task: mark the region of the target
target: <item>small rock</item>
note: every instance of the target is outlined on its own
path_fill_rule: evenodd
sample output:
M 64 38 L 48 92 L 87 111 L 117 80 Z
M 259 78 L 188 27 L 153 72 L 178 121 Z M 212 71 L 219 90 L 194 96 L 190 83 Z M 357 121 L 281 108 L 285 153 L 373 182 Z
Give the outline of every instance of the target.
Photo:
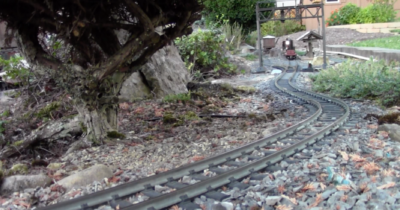
M 52 179 L 45 175 L 42 174 L 38 175 L 17 175 L 4 178 L 3 183 L 0 190 L 2 194 L 6 194 L 14 192 L 23 191 L 23 190 L 28 188 L 45 187 L 50 185 L 52 181 Z
M 46 167 L 51 170 L 56 170 L 60 169 L 63 164 L 64 163 L 51 163 Z
M 268 206 L 272 206 L 274 205 L 281 200 L 281 196 L 268 196 L 265 200 L 265 201 Z
M 394 124 L 382 124 L 384 125 L 380 125 L 377 130 L 380 131 L 384 131 L 388 132 L 390 139 L 394 141 L 400 142 L 400 125 Z
M 221 205 L 225 207 L 226 209 L 227 210 L 233 210 L 234 207 L 232 203 L 228 202 L 221 202 Z
M 108 178 L 113 176 L 113 172 L 108 167 L 104 165 L 98 164 L 82 171 L 78 172 L 63 179 L 58 182 L 58 184 L 64 187 L 68 191 L 73 188 L 75 187 L 79 187 L 84 186 L 90 184 L 94 181 L 101 181 L 105 178 Z

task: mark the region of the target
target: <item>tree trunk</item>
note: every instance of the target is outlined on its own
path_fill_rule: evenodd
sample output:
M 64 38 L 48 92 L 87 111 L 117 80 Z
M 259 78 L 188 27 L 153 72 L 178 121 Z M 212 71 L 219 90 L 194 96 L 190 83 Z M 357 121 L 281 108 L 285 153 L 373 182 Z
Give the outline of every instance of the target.
M 106 139 L 113 136 L 112 134 L 118 132 L 118 125 L 117 121 L 118 113 L 118 105 L 105 105 L 97 109 L 89 108 L 83 104 L 76 106 L 76 110 L 77 109 L 83 121 L 82 124 L 84 132 L 86 131 L 86 143 L 90 144 L 92 143 L 101 144 Z

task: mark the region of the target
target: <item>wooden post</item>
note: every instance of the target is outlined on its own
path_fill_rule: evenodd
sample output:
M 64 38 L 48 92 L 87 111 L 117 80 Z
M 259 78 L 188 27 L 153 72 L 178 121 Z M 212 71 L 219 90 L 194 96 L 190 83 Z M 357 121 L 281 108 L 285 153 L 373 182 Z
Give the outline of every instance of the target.
M 326 69 L 327 65 L 326 58 L 326 36 L 325 29 L 326 25 L 325 24 L 324 7 L 324 3 L 325 2 L 321 1 L 322 9 L 322 28 L 323 44 L 323 69 Z
M 262 57 L 263 51 L 261 42 L 261 38 L 260 23 L 259 6 L 258 2 L 257 4 L 256 2 L 256 11 L 257 27 L 258 39 L 258 43 L 257 43 L 259 47 L 259 60 L 260 66 L 258 70 L 258 72 L 263 72 L 263 62 Z

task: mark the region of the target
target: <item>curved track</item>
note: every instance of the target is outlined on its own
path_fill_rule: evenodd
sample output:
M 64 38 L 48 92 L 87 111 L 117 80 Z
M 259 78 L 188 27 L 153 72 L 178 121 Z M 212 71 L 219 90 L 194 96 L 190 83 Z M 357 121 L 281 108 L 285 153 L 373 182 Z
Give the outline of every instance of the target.
M 308 146 L 318 151 L 318 146 L 312 145 L 322 139 L 344 124 L 350 116 L 350 110 L 346 103 L 323 95 L 299 89 L 291 83 L 296 78 L 298 65 L 284 67 L 286 71 L 274 80 L 274 85 L 279 91 L 289 95 L 294 101 L 308 108 L 309 112 L 306 119 L 293 126 L 232 151 L 225 153 L 153 176 L 145 178 L 71 200 L 40 209 L 92 209 L 108 203 L 115 208 L 122 209 L 162 209 L 177 204 L 186 209 L 194 209 L 199 206 L 191 202 L 192 198 L 202 195 L 221 201 L 226 195 L 215 190 L 221 186 L 236 187 L 243 189 L 249 186 L 243 179 L 261 179 L 267 176 L 269 170 L 273 170 L 275 164 L 282 160 L 292 156 Z M 134 197 L 138 193 L 151 197 L 147 200 L 136 204 L 125 201 L 128 197 Z M 163 194 L 155 190 L 156 185 L 171 189 L 169 193 Z M 183 176 L 196 181 L 189 184 L 182 183 Z

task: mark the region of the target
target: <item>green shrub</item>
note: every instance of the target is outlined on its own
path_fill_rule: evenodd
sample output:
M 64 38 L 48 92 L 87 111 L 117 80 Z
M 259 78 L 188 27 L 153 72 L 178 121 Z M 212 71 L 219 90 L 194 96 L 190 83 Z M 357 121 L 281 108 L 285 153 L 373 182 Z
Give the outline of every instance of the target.
M 3 70 L 5 70 L 6 74 L 7 77 L 20 81 L 23 85 L 27 85 L 32 77 L 33 76 L 27 66 L 22 62 L 23 58 L 18 56 L 13 56 L 8 59 L 9 60 L 2 59 L 0 56 L 0 66 L 3 66 Z
M 228 59 L 225 55 L 226 50 L 224 36 L 219 34 L 214 31 L 202 31 L 200 30 L 195 32 L 188 36 L 184 36 L 175 40 L 175 42 L 180 50 L 180 54 L 185 63 L 187 67 L 191 72 L 193 77 L 198 80 L 203 78 L 214 77 L 218 77 L 222 75 L 232 74 L 236 72 L 236 66 L 228 63 Z
M 246 36 L 245 42 L 250 45 L 255 47 L 257 42 L 258 36 L 257 31 L 254 31 L 250 33 Z
M 222 32 L 224 36 L 225 44 L 228 46 L 229 50 L 234 50 L 239 49 L 241 42 L 242 44 L 243 37 L 242 30 L 242 26 L 239 24 L 235 22 L 235 23 L 231 25 L 228 21 L 224 21 L 226 22 L 222 25 Z
M 4 133 L 6 129 L 5 128 L 6 121 L 1 121 L 0 119 L 0 135 Z
M 188 93 L 184 93 L 168 95 L 164 97 L 163 101 L 166 102 L 176 102 L 180 101 L 184 102 L 185 101 L 189 101 L 191 98 L 191 92 L 189 91 Z
M 331 16 L 330 17 L 327 21 L 327 25 L 332 26 L 336 25 L 353 24 L 357 23 L 357 14 L 360 12 L 361 8 L 352 3 L 348 3 L 348 4 L 343 7 L 342 7 L 331 12 Z
M 345 6 L 335 10 L 331 12 L 331 15 L 326 22 L 327 26 L 342 25 L 346 24 L 367 23 L 372 23 L 389 22 L 394 21 L 396 16 L 396 12 L 393 7 L 394 1 L 388 0 L 374 0 L 373 3 L 362 9 L 354 4 L 349 3 Z
M 261 24 L 261 34 L 262 36 L 269 35 L 277 36 L 277 37 L 294 33 L 305 30 L 305 26 L 300 24 L 299 22 L 292 20 L 286 20 L 283 24 L 279 21 L 269 21 L 265 23 Z
M 205 0 L 204 3 L 205 9 L 204 7 L 203 14 L 205 15 L 205 19 L 206 25 L 208 25 L 213 22 L 217 21 L 220 16 L 224 15 L 229 21 L 232 24 L 236 22 L 243 26 L 244 32 L 247 33 L 256 29 L 256 12 L 255 14 L 256 2 L 260 0 L 234 0 L 236 1 L 230 0 Z M 260 6 L 267 7 L 267 3 Z
M 338 67 L 332 67 L 321 71 L 316 76 L 310 77 L 313 81 L 313 90 L 321 92 L 330 92 L 333 96 L 340 97 L 347 97 L 359 99 L 375 99 L 380 104 L 385 106 L 398 105 L 400 102 L 400 72 L 394 68 L 394 65 L 386 65 L 384 61 L 375 62 L 371 60 L 364 62 L 356 62 L 348 60 L 347 62 L 343 63 Z

